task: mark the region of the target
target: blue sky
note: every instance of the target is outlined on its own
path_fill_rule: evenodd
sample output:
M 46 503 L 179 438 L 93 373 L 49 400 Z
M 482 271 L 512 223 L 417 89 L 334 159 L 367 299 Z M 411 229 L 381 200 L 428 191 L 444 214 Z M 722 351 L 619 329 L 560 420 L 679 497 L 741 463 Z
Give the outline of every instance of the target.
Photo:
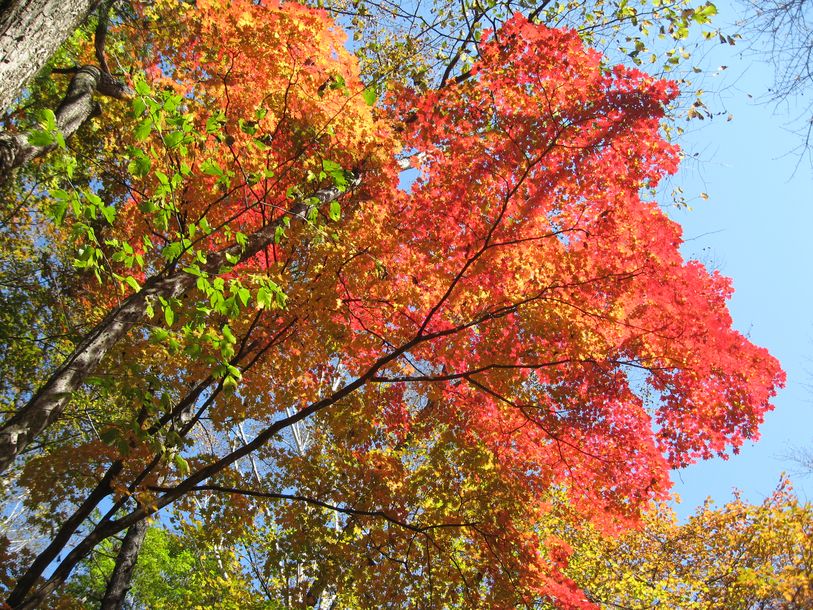
M 709 495 L 720 504 L 730 499 L 733 487 L 742 490 L 747 499 L 756 503 L 771 493 L 784 470 L 790 474 L 798 495 L 813 502 L 813 478 L 792 473 L 801 469 L 786 457 L 792 450 L 813 446 L 813 235 L 813 175 L 808 160 L 793 152 L 800 144 L 799 123 L 788 124 L 804 106 L 778 108 L 764 101 L 773 80 L 773 68 L 753 53 L 744 41 L 735 46 L 717 44 L 699 63 L 709 68 L 729 66 L 717 76 L 707 77 L 703 83 L 710 109 L 734 114 L 730 122 L 725 115 L 689 124 L 692 130 L 680 142 L 686 154 L 700 153 L 686 161 L 670 186 L 682 186 L 692 210 L 670 210 L 670 216 L 684 225 L 684 253 L 709 264 L 734 280 L 735 294 L 729 306 L 738 329 L 779 358 L 788 376 L 787 387 L 776 397 L 776 410 L 767 416 L 759 443 L 746 443 L 739 456 L 705 462 L 674 473 L 675 490 L 683 499 L 678 512 L 685 517 Z M 718 2 L 720 24 L 732 22 L 741 17 L 730 2 Z M 700 192 L 709 194 L 707 202 L 700 198 Z

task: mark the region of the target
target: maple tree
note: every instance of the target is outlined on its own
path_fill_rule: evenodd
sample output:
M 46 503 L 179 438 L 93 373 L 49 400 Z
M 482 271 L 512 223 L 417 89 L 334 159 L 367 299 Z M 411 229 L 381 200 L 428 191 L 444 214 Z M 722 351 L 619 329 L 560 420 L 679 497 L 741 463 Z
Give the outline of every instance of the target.
M 677 168 L 678 150 L 661 136 L 661 122 L 677 86 L 622 66 L 610 67 L 572 31 L 549 29 L 518 14 L 483 39 L 467 75 L 438 88 L 365 86 L 342 33 L 325 12 L 293 4 L 206 0 L 183 6 L 169 0 L 134 6 L 144 27 L 126 34 L 127 47 L 140 62 L 130 113 L 118 112 L 76 150 L 58 141 L 49 163 L 59 171 L 41 186 L 22 173 L 16 199 L 27 217 L 55 234 L 72 265 L 82 311 L 68 358 L 45 355 L 38 391 L 23 388 L 0 432 L 0 464 L 14 472 L 30 506 L 47 507 L 59 523 L 30 566 L 10 578 L 9 606 L 33 608 L 60 587 L 78 565 L 114 535 L 130 530 L 137 556 L 145 535 L 144 520 L 168 507 L 182 528 L 201 520 L 206 544 L 233 550 L 244 537 L 270 541 L 251 550 L 266 569 L 293 561 L 312 578 L 278 577 L 266 590 L 301 605 L 328 595 L 347 606 L 378 607 L 421 597 L 433 607 L 513 607 L 545 600 L 561 608 L 594 607 L 569 575 L 561 534 L 543 529 L 556 494 L 566 494 L 574 519 L 611 532 L 636 522 L 649 501 L 667 496 L 669 469 L 727 451 L 754 437 L 783 375 L 775 359 L 731 328 L 728 280 L 679 255 L 680 228 L 641 195 Z M 399 172 L 409 162 L 421 173 L 408 192 L 398 187 Z M 41 131 L 57 139 L 46 114 Z M 77 54 L 93 53 L 78 40 Z
M 656 606 L 702 610 L 717 608 L 808 608 L 813 584 L 811 569 L 813 506 L 798 501 L 786 479 L 773 494 L 757 505 L 748 504 L 738 496 L 718 509 L 708 501 L 681 525 L 670 507 L 662 503 L 644 512 L 640 525 L 620 535 L 609 535 L 584 522 L 574 522 L 572 508 L 561 495 L 549 497 L 554 508 L 540 524 L 542 530 L 562 538 L 557 551 L 561 560 L 567 559 L 567 575 L 581 586 L 589 600 L 601 608 L 649 608 Z M 284 563 L 261 563 L 281 540 L 278 532 L 269 544 L 267 529 L 229 548 L 228 559 L 236 552 L 241 561 L 218 565 L 218 550 L 206 544 L 203 527 L 188 525 L 182 533 L 171 533 L 154 526 L 139 560 L 140 572 L 134 583 L 133 599 L 136 607 L 173 608 L 205 607 L 211 594 L 225 607 L 277 608 L 263 598 L 262 589 L 272 589 L 283 607 L 290 607 L 291 594 L 298 588 L 312 591 L 315 582 L 304 577 L 287 592 L 282 587 Z M 108 551 L 83 567 L 80 575 L 63 601 L 100 598 L 113 563 Z M 313 573 L 316 559 L 323 574 L 329 570 L 331 583 L 348 579 L 350 569 L 329 566 L 329 546 L 308 565 Z M 342 598 L 340 607 L 364 607 L 363 596 L 349 602 Z M 416 598 L 407 596 L 405 606 L 411 605 Z

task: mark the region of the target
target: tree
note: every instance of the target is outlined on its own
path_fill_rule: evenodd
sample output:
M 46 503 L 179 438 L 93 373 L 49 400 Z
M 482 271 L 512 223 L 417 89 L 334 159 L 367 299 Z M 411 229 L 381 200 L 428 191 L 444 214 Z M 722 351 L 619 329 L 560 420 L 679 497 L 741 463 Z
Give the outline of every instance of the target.
M 806 0 L 794 0 L 755 2 L 748 0 L 747 5 L 750 10 L 743 24 L 750 32 L 754 41 L 754 47 L 769 57 L 774 66 L 775 72 L 774 86 L 769 90 L 770 101 L 780 104 L 800 99 L 811 86 L 811 52 L 813 52 L 813 15 L 811 15 L 811 4 Z M 801 152 L 809 152 L 811 141 L 811 104 L 802 102 L 802 110 L 793 120 L 808 127 L 802 127 L 803 142 L 800 147 Z
M 250 608 L 276 610 L 281 606 L 267 601 L 263 602 L 261 595 L 252 589 L 240 565 L 230 552 L 218 554 L 203 543 L 199 527 L 178 533 L 172 533 L 158 527 L 147 528 L 143 548 L 138 559 L 138 567 L 126 607 L 165 610 L 214 607 L 234 609 Z M 116 550 L 110 545 L 104 545 L 92 559 L 81 566 L 79 572 L 57 603 L 57 607 L 99 606 L 114 567 L 111 555 Z
M 94 98 L 96 93 L 116 99 L 128 99 L 132 94 L 132 90 L 112 75 L 107 64 L 104 49 L 112 0 L 101 3 L 95 35 L 95 54 L 99 65 L 86 65 L 69 69 L 74 75 L 62 100 L 56 110 L 46 109 L 43 113 L 43 130 L 35 131 L 28 134 L 0 131 L 0 186 L 9 178 L 14 170 L 47 153 L 59 146 L 65 149 L 65 141 L 70 137 L 100 109 Z M 53 14 L 59 9 L 56 5 L 38 8 L 35 17 L 27 14 L 31 7 L 12 8 L 8 19 L 21 27 L 38 26 L 41 19 L 50 19 L 50 27 L 57 23 L 63 28 L 68 26 L 53 18 Z M 10 27 L 6 32 L 10 41 L 15 34 L 15 27 Z M 25 52 L 16 51 L 16 59 L 25 58 Z M 58 33 L 46 29 L 45 34 L 57 37 Z M 16 32 L 15 45 L 22 35 Z M 72 23 L 70 11 L 68 21 Z M 13 75 L 13 68 L 8 74 Z M 75 29 L 75 25 L 67 33 Z M 24 82 L 18 88 L 23 88 Z
M 66 238 L 86 293 L 87 329 L 63 363 L 54 356 L 51 375 L 2 426 L 4 465 L 24 462 L 18 484 L 29 491 L 29 502 L 61 515 L 60 524 L 7 597 L 12 608 L 33 608 L 56 590 L 95 548 L 169 506 L 185 521 L 205 520 L 207 543 L 227 551 L 252 532 L 271 531 L 281 547 L 259 548 L 256 565 L 285 565 L 285 542 L 300 571 L 277 586 L 291 599 L 334 598 L 370 608 L 421 596 L 433 607 L 512 607 L 543 599 L 562 607 L 592 607 L 561 563 L 557 535 L 542 537 L 538 526 L 551 511 L 550 496 L 564 492 L 575 509 L 574 518 L 605 528 L 634 524 L 645 504 L 668 493 L 668 470 L 753 439 L 782 375 L 776 360 L 731 328 L 728 281 L 679 256 L 679 228 L 640 193 L 677 168 L 677 148 L 660 137 L 661 122 L 677 87 L 633 69 L 610 67 L 573 32 L 549 29 L 516 15 L 479 43 L 479 60 L 439 89 L 364 86 L 339 30 L 324 12 L 295 5 L 260 6 L 248 1 L 198 0 L 193 6 L 161 1 L 138 9 L 145 30 L 130 32 L 126 48 L 145 71 L 135 76 L 132 113 L 107 120 L 90 157 L 68 163 L 72 150 L 62 150 L 59 167 L 83 168 L 59 184 L 19 191 L 18 198 L 35 200 L 33 218 Z M 23 450 L 65 420 L 80 389 L 105 406 L 77 425 L 82 434 L 21 459 Z M 408 193 L 398 188 L 399 160 L 412 162 L 422 174 Z M 296 433 L 311 438 L 293 449 L 288 441 Z
M 4 0 L 0 5 L 0 62 L 4 66 L 0 78 L 0 111 L 6 111 L 21 93 L 30 80 L 46 63 L 63 43 L 99 4 L 99 0 Z
M 605 538 L 589 527 L 573 532 L 569 574 L 584 586 L 591 599 L 604 608 L 649 608 L 655 605 L 699 610 L 717 608 L 789 609 L 809 607 L 813 599 L 813 543 L 813 506 L 799 502 L 787 481 L 783 481 L 776 492 L 759 505 L 749 505 L 738 496 L 718 509 L 709 501 L 681 526 L 670 508 L 662 506 L 644 516 L 641 529 L 632 531 L 618 538 Z
M 358 0 L 351 2 L 329 0 L 323 4 L 353 35 L 354 43 L 358 46 L 364 72 L 374 78 L 410 82 L 419 87 L 437 86 L 465 75 L 477 57 L 484 32 L 497 29 L 517 12 L 522 12 L 531 20 L 555 27 L 574 28 L 586 42 L 606 50 L 614 60 L 619 58 L 660 71 L 674 71 L 689 55 L 689 31 L 700 26 L 703 38 L 716 38 L 722 34 L 710 26 L 711 19 L 718 11 L 713 3 L 684 0 L 665 2 L 607 2 L 603 0 L 580 2 L 565 0 L 508 0 L 486 3 L 476 1 L 454 2 L 447 0 L 433 0 L 430 10 L 422 10 L 426 3 L 403 1 L 394 5 L 376 0 Z
M 587 40 L 602 42 L 620 35 L 622 23 L 631 22 L 637 32 L 626 36 L 620 52 L 629 53 L 635 63 L 641 63 L 640 53 L 648 49 L 644 40 L 656 24 L 675 41 L 685 40 L 691 23 L 705 25 L 717 11 L 709 1 L 692 8 L 687 0 L 637 9 L 624 2 L 610 7 L 599 1 L 594 7 L 575 7 L 568 3 L 547 1 L 532 5 L 531 15 L 557 24 L 584 23 Z M 79 345 L 66 370 L 60 371 L 32 398 L 31 403 L 0 431 L 0 470 L 7 468 L 10 462 L 37 434 L 60 414 L 66 397 L 80 386 L 85 377 L 117 339 L 131 328 L 132 321 L 144 313 L 143 297 L 123 306 L 115 318 L 86 344 Z M 94 108 L 92 95 L 98 87 L 102 94 L 121 98 L 131 92 L 110 75 L 104 55 L 104 21 L 100 20 L 101 37 L 97 30 L 96 53 L 100 67 L 86 66 L 80 69 L 64 101 L 46 123 L 47 142 L 28 142 L 25 136 L 0 133 L 0 145 L 3 149 L 1 169 L 5 175 L 13 168 L 51 149 L 60 138 L 66 139 L 90 116 Z M 399 22 L 422 23 L 427 28 L 438 31 L 438 48 L 430 47 L 444 68 L 438 84 L 443 85 L 458 66 L 464 70 L 457 78 L 465 78 L 469 72 L 470 63 L 482 35 L 484 22 L 496 26 L 510 16 L 516 8 L 527 8 L 522 2 L 515 8 L 510 2 L 485 9 L 476 4 L 466 9 L 474 12 L 474 16 L 460 15 L 442 0 L 435 11 L 442 17 L 430 24 L 418 11 L 398 10 L 391 16 Z M 369 38 L 369 47 L 362 48 L 374 80 L 394 74 L 391 66 L 406 62 L 407 67 L 401 69 L 401 76 L 422 80 L 429 68 L 411 68 L 414 61 L 423 62 L 427 51 L 412 50 L 404 59 L 397 51 L 401 45 L 395 44 L 396 55 L 381 49 L 392 49 L 387 33 L 377 28 Z M 357 36 L 364 37 L 371 16 L 379 23 L 379 12 L 393 13 L 388 9 L 372 2 L 356 4 Z M 666 51 L 667 67 L 674 66 L 684 49 L 672 48 Z M 179 286 L 161 285 L 155 292 L 168 295 L 184 290 Z M 103 5 L 103 16 L 109 9 L 109 2 Z M 408 48 L 415 43 L 408 41 L 404 43 Z M 658 61 L 654 53 L 650 62 Z

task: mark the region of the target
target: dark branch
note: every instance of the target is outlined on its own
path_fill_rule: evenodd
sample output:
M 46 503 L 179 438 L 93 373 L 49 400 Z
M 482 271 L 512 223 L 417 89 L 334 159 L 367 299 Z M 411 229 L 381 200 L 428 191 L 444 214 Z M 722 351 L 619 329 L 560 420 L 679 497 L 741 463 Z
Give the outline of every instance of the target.
M 380 518 L 405 529 L 418 533 L 425 533 L 434 529 L 451 528 L 476 527 L 480 522 L 445 523 L 426 525 L 418 525 L 402 521 L 383 511 L 370 511 L 334 505 L 315 498 L 301 495 L 258 491 L 258 490 L 235 488 L 211 484 L 192 487 L 189 491 L 208 491 L 241 495 L 260 498 L 284 500 L 302 502 L 344 514 L 355 516 L 374 517 Z M 155 486 L 148 488 L 153 491 L 164 492 L 172 491 L 173 488 Z

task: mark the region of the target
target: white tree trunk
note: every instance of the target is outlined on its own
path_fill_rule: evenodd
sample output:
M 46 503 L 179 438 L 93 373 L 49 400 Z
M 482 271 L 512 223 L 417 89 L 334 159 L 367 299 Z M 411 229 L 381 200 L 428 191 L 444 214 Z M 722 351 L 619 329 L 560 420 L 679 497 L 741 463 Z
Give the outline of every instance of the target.
M 0 112 L 5 112 L 19 96 L 29 81 L 43 66 L 59 47 L 99 4 L 99 0 L 0 0 Z

